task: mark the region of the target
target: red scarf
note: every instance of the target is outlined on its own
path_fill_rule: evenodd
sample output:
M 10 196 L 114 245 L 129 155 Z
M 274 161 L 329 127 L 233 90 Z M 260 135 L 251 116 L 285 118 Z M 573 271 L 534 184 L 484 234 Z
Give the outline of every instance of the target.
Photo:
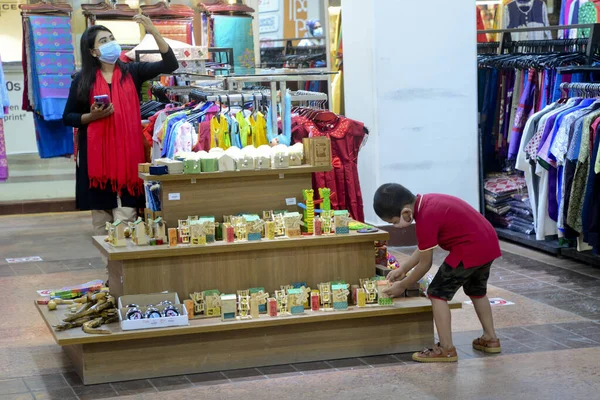
M 104 189 L 109 185 L 113 192 L 120 194 L 125 189 L 132 195 L 137 196 L 143 193 L 143 182 L 138 176 L 138 164 L 145 161 L 139 102 L 136 88 L 130 73 L 122 80 L 122 74 L 118 65 L 114 70 L 112 80 L 112 93 L 100 70 L 96 74 L 96 79 L 90 94 L 90 104 L 94 103 L 94 96 L 103 95 L 108 95 L 114 107 L 114 112 L 111 116 L 90 123 L 87 130 L 88 140 L 88 172 L 90 180 L 90 187 Z

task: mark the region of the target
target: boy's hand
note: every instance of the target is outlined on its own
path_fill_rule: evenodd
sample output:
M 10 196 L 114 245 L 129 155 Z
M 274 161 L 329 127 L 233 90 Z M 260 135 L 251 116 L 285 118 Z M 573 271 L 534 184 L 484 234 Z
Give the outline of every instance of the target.
M 406 284 L 402 281 L 398 281 L 393 284 L 390 288 L 384 290 L 384 293 L 388 296 L 394 298 L 399 297 L 403 295 L 407 289 Z
M 400 268 L 390 271 L 386 277 L 387 280 L 392 283 L 394 282 L 403 280 L 406 276 L 406 273 L 405 273 L 403 268 L 401 266 Z

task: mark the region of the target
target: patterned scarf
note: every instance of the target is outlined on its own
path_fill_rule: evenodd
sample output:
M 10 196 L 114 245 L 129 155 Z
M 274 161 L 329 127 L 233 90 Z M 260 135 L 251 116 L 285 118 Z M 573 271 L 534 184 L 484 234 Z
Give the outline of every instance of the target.
M 136 88 L 131 75 L 127 75 L 123 81 L 120 67 L 115 67 L 113 74 L 112 93 L 100 70 L 97 71 L 95 82 L 90 94 L 90 104 L 94 103 L 94 96 L 103 95 L 109 95 L 115 111 L 111 116 L 90 123 L 88 127 L 88 172 L 90 180 L 90 187 L 104 189 L 109 185 L 112 190 L 120 195 L 125 188 L 131 195 L 137 196 L 143 194 L 143 186 L 142 181 L 138 176 L 138 164 L 145 162 L 142 128 L 140 121 L 140 108 Z

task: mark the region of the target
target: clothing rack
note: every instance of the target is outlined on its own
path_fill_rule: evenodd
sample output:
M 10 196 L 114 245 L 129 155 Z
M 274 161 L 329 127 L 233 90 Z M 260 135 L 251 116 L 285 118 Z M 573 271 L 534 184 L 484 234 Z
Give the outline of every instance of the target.
M 498 55 L 506 54 L 506 51 L 514 47 L 511 33 L 523 33 L 541 31 L 555 31 L 575 29 L 590 29 L 590 33 L 588 38 L 584 38 L 587 42 L 585 52 L 587 60 L 587 65 L 592 65 L 593 61 L 593 57 L 595 53 L 600 46 L 600 24 L 580 24 L 576 25 L 565 25 L 530 28 L 506 29 L 482 30 L 476 32 L 479 34 L 500 34 L 500 39 L 498 49 Z M 557 40 L 563 40 L 568 41 L 577 40 L 579 39 L 554 39 Z M 544 42 L 544 40 L 540 41 L 526 41 L 529 42 Z
M 569 92 L 573 92 L 578 97 L 592 98 L 600 96 L 600 83 L 562 83 L 560 86 L 561 93 L 564 98 L 568 97 Z

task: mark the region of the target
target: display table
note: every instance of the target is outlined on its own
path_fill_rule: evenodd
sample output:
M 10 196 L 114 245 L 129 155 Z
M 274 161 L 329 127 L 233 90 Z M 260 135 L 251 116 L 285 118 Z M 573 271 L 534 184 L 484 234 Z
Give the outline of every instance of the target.
M 312 189 L 312 173 L 332 170 L 330 166 L 318 166 L 304 165 L 282 169 L 271 169 L 193 174 L 163 175 L 150 175 L 142 172 L 138 175 L 145 181 L 155 181 L 161 183 L 161 202 L 163 218 L 169 227 L 177 227 L 178 220 L 187 218 L 194 215 L 214 215 L 218 221 L 225 215 L 234 215 L 240 213 L 255 213 L 261 215 L 264 210 L 278 210 L 299 211 L 295 201 L 290 205 L 286 204 L 286 199 L 301 199 L 303 189 Z
M 114 332 L 109 335 L 89 335 L 78 328 L 58 333 L 52 327 L 61 321 L 66 312 L 66 306 L 61 306 L 55 311 L 48 311 L 47 306 L 36 305 L 43 319 L 50 329 L 58 345 L 63 347 L 85 385 L 148 378 L 313 361 L 417 351 L 433 343 L 433 328 L 431 302 L 424 298 L 406 298 L 396 300 L 393 307 L 375 307 L 360 308 L 352 307 L 347 311 L 307 311 L 303 316 L 271 317 L 264 315 L 255 320 L 224 322 L 217 318 L 210 318 L 190 321 L 190 326 L 132 331 L 122 331 L 118 323 L 102 326 Z M 461 308 L 461 303 L 451 301 L 450 308 Z
M 305 281 L 309 287 L 316 288 L 319 283 L 337 280 L 343 280 L 353 284 L 375 275 L 374 242 L 388 239 L 389 234 L 383 230 L 374 233 L 322 236 L 308 236 L 251 242 L 240 242 L 230 243 L 220 242 L 194 247 L 180 245 L 172 248 L 167 245 L 159 246 L 136 246 L 128 241 L 127 247 L 114 248 L 104 241 L 104 237 L 94 237 L 94 243 L 108 262 L 108 270 L 111 292 L 115 297 L 131 294 L 144 294 L 166 291 L 177 292 L 181 300 L 189 298 L 189 294 L 206 290 L 217 289 L 224 293 L 234 293 L 241 288 L 264 287 L 267 292 L 272 293 L 282 285 Z

